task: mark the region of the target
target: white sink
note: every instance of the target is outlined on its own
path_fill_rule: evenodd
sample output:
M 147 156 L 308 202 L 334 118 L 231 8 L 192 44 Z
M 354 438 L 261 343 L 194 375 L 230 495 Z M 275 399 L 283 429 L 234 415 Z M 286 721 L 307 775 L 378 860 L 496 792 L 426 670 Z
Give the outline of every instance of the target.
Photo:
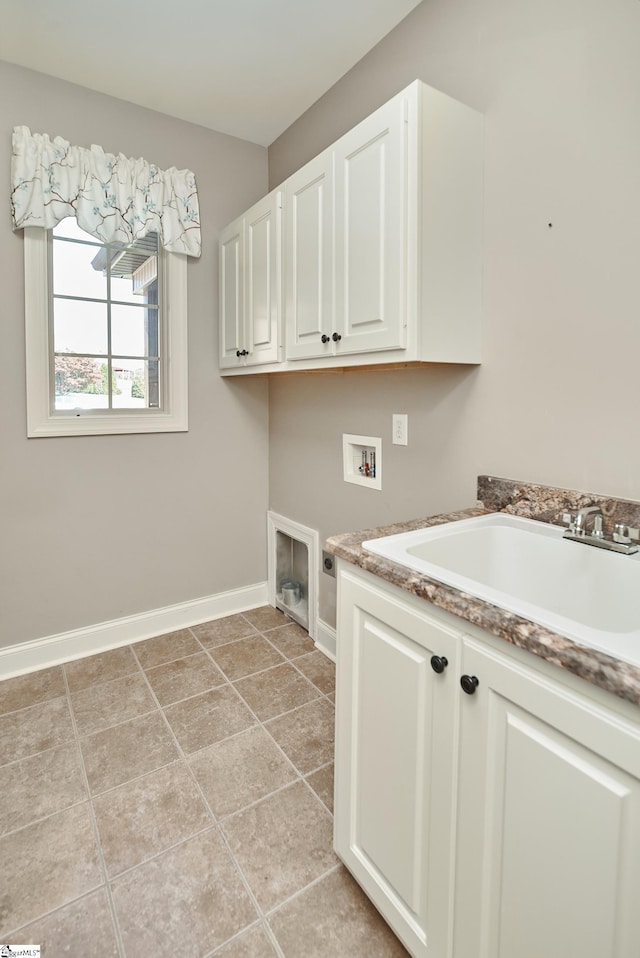
M 496 513 L 363 542 L 364 549 L 543 625 L 582 644 L 587 645 L 640 666 L 640 554 L 621 555 L 563 539 L 564 528 L 503 513 Z

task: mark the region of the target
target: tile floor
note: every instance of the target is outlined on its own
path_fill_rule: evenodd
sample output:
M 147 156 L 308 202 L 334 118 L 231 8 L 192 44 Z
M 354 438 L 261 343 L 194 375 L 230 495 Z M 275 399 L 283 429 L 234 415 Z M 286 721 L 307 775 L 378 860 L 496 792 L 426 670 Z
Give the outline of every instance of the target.
M 302 630 L 279 612 L 266 606 L 0 683 L 0 943 L 40 944 L 45 958 L 135 958 L 167 956 L 237 958 L 343 958 L 401 956 L 407 954 L 335 856 L 332 845 L 334 667 Z

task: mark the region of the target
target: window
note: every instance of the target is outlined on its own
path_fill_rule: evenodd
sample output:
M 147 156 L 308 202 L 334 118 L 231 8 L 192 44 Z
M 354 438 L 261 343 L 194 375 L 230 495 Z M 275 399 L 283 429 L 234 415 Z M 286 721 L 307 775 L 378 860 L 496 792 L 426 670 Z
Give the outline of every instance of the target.
M 154 232 L 128 245 L 103 243 L 81 230 L 74 218 L 66 218 L 52 230 L 25 228 L 25 293 L 27 372 L 27 416 L 29 437 L 187 430 L 187 339 L 186 256 L 163 251 Z

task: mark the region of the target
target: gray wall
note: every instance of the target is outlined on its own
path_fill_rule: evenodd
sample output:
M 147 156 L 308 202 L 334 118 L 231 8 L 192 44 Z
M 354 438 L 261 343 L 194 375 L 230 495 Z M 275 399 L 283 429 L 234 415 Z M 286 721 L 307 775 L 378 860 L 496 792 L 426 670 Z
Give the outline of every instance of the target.
M 8 185 L 11 128 L 20 123 L 73 141 L 196 171 L 203 224 L 203 258 L 189 263 L 190 341 L 190 432 L 178 435 L 25 439 L 22 238 L 10 229 L 8 211 L 0 231 L 2 349 L 0 353 L 0 647 L 258 582 L 266 577 L 265 513 L 267 506 L 326 535 L 466 505 L 474 501 L 476 474 L 486 472 L 640 499 L 640 445 L 636 440 L 636 359 L 640 345 L 638 270 L 640 259 L 640 125 L 637 121 L 640 83 L 640 2 L 624 0 L 426 0 L 269 149 L 269 185 L 276 184 L 417 76 L 481 110 L 486 116 L 485 358 L 481 368 L 422 369 L 223 379 L 217 374 L 217 236 L 220 228 L 268 190 L 264 149 L 0 62 L 0 180 Z M 341 438 L 344 431 L 379 436 L 383 439 L 383 489 L 380 493 L 342 482 Z M 409 413 L 409 447 L 391 446 L 391 413 Z M 333 623 L 334 589 L 321 575 L 321 617 Z
M 86 147 L 96 142 L 109 151 L 144 157 L 162 167 L 188 167 L 195 172 L 199 189 L 204 255 L 188 265 L 190 389 L 190 432 L 160 435 L 27 439 L 25 417 L 23 235 L 11 231 L 8 196 L 0 229 L 0 272 L 2 340 L 0 356 L 0 647 L 260 582 L 266 579 L 265 515 L 268 499 L 268 384 L 256 379 L 227 382 L 217 373 L 217 237 L 220 228 L 267 191 L 267 157 L 265 149 L 26 70 L 0 62 L 0 181 L 8 191 L 12 126 L 22 124 Z
M 640 444 L 637 440 L 638 391 L 636 363 L 640 348 L 640 122 L 640 2 L 629 0 L 426 0 L 269 148 L 270 186 L 276 184 L 416 77 L 481 110 L 486 117 L 485 172 L 484 362 L 481 367 L 274 377 L 270 387 L 270 501 L 272 509 L 320 530 L 321 536 L 467 505 L 474 501 L 476 476 L 481 472 L 640 499 Z M 341 436 L 345 431 L 377 436 L 383 439 L 383 489 L 381 493 L 344 483 L 341 477 Z M 391 413 L 409 413 L 409 447 L 391 446 Z M 334 595 L 331 581 L 321 575 L 321 617 L 332 623 Z

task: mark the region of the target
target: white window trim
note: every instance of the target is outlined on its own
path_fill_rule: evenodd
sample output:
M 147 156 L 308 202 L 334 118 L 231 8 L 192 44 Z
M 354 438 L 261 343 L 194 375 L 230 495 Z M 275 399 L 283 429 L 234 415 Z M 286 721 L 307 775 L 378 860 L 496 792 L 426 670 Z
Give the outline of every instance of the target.
M 166 359 L 165 382 L 163 386 L 164 403 L 162 410 L 147 410 L 143 413 L 123 410 L 111 411 L 106 415 L 92 410 L 80 411 L 71 415 L 52 412 L 50 405 L 50 379 L 51 375 L 49 313 L 50 290 L 49 285 L 48 230 L 33 227 L 24 229 L 26 373 L 27 397 L 27 434 L 29 438 L 64 436 L 188 431 L 188 346 L 187 323 L 187 256 L 164 252 L 162 276 L 162 302 Z

